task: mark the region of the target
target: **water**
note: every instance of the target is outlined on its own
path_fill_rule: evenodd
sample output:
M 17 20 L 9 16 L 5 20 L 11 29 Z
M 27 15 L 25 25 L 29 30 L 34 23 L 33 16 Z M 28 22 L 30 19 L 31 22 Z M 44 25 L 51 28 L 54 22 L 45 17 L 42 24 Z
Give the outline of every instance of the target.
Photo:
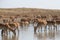
M 32 24 L 28 25 L 30 26 L 24 26 L 23 28 L 21 27 L 20 26 L 19 35 L 18 32 L 16 36 L 15 37 L 11 31 L 9 35 L 8 33 L 8 36 L 4 35 L 5 36 L 1 36 L 1 29 L 0 32 L 0 40 L 60 40 L 60 25 L 58 25 L 58 28 L 56 32 L 56 30 L 44 31 L 43 29 L 41 33 L 41 31 L 34 34 L 34 29 Z

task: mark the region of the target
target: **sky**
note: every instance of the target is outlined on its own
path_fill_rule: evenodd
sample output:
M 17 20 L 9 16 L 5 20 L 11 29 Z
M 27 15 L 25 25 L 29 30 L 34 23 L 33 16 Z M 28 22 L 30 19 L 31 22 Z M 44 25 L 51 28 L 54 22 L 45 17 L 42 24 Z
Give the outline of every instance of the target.
M 24 8 L 22 7 L 29 8 L 42 8 L 45 9 L 43 8 L 48 9 L 60 9 L 60 0 L 0 0 L 0 8 Z

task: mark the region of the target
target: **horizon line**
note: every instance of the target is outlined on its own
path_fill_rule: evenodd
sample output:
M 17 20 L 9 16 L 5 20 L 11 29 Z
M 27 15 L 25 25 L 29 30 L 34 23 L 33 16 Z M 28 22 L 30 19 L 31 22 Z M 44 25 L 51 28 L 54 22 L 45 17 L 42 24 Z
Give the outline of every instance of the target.
M 44 9 L 55 10 L 60 10 L 60 7 L 59 9 L 57 8 L 43 8 L 31 7 L 0 7 L 0 9 L 11 9 L 22 8 L 27 8 L 38 9 Z

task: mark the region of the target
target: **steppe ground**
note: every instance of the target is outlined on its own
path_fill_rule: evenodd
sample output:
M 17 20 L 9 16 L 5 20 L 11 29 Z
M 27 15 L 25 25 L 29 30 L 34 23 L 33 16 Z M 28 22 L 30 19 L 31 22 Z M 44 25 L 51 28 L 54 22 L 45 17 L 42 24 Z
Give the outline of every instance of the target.
M 29 17 L 34 16 L 40 15 L 45 16 L 46 14 L 46 16 L 50 14 L 53 15 L 55 15 L 60 16 L 60 10 L 56 10 L 52 9 L 54 10 L 50 9 L 43 9 L 31 8 L 17 8 L 5 9 L 0 8 L 0 15 L 12 16 L 17 15 L 21 16 L 26 15 L 31 16 Z

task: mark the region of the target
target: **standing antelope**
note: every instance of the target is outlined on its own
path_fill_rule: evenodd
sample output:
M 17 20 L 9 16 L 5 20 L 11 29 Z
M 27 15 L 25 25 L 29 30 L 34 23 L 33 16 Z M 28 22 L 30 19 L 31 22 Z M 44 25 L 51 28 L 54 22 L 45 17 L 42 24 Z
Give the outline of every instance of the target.
M 37 27 L 34 27 L 34 31 L 35 33 L 38 28 L 38 32 L 41 27 L 41 31 L 43 26 L 41 25 L 44 25 L 44 30 L 45 30 L 47 25 L 47 21 L 43 19 L 39 18 L 38 18 L 34 21 L 37 23 Z

